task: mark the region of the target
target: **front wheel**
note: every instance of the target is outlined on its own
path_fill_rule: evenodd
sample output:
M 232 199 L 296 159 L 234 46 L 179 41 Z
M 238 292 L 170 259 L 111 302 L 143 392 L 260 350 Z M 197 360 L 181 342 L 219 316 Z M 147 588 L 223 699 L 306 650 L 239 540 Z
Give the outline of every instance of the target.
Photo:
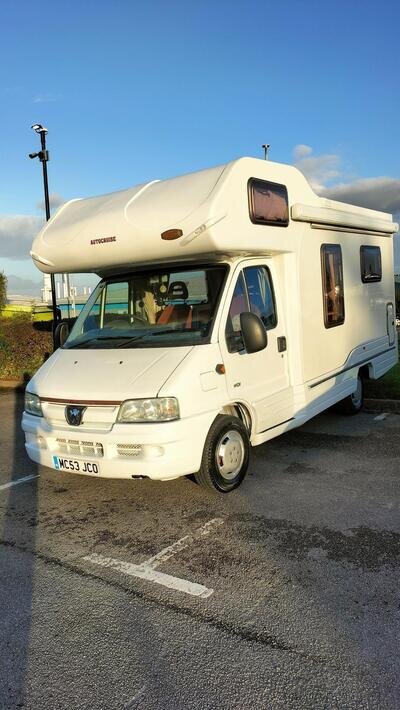
M 337 404 L 340 412 L 344 414 L 351 415 L 357 414 L 361 410 L 363 406 L 364 394 L 364 386 L 362 377 L 358 373 L 357 382 L 357 386 L 355 391 L 350 395 Z
M 226 415 L 218 415 L 214 421 L 207 436 L 204 448 L 200 470 L 195 475 L 196 482 L 208 489 L 212 489 L 224 493 L 229 492 L 241 484 L 247 472 L 250 446 L 248 432 L 241 420 L 235 417 Z

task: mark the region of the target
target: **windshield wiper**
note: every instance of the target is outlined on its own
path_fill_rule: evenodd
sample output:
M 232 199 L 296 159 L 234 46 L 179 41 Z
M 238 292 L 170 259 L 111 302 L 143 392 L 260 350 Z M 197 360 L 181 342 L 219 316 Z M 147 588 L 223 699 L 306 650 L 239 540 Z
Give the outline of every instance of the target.
M 121 335 L 117 336 L 113 336 L 110 335 L 106 336 L 96 336 L 77 343 L 69 345 L 67 349 L 70 349 L 82 347 L 89 343 L 96 341 L 114 340 L 127 339 L 125 338 L 131 339 L 131 336 L 123 336 Z
M 115 347 L 121 348 L 129 346 L 130 343 L 139 340 L 141 340 L 147 337 L 155 336 L 173 333 L 177 333 L 190 332 L 192 333 L 200 329 L 194 329 L 188 328 L 180 329 L 171 328 L 167 329 L 160 329 L 142 334 L 138 336 L 134 336 L 129 338 L 128 342 L 122 343 Z
M 71 344 L 67 349 L 71 349 L 84 347 L 89 343 L 98 341 L 115 340 L 123 340 L 124 342 L 118 344 L 114 347 L 119 348 L 127 347 L 132 343 L 136 341 L 155 336 L 173 333 L 195 332 L 200 329 L 185 328 L 183 329 L 170 328 L 166 329 L 159 329 L 134 336 L 120 335 L 96 336 L 79 342 L 75 344 Z

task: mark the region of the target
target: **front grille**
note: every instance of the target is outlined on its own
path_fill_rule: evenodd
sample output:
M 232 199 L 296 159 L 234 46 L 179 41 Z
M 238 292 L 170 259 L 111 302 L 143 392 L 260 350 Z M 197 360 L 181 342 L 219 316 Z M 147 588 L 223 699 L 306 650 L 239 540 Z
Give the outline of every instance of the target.
M 117 453 L 119 457 L 129 458 L 130 457 L 135 457 L 140 455 L 142 451 L 142 445 L 137 444 L 133 444 L 127 443 L 129 444 L 117 444 Z
M 104 455 L 102 443 L 97 442 L 76 440 L 61 438 L 56 438 L 57 449 L 60 453 L 80 455 L 100 458 Z

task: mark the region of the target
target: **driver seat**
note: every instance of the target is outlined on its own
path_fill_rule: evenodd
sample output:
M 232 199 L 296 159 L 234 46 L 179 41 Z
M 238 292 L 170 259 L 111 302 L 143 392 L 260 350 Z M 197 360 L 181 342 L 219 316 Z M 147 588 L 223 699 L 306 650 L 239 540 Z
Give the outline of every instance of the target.
M 165 324 L 184 325 L 185 328 L 190 328 L 192 324 L 192 308 L 186 303 L 174 303 L 174 301 L 186 301 L 188 297 L 188 290 L 186 284 L 182 281 L 175 281 L 170 284 L 168 289 L 167 298 L 170 302 L 161 313 L 157 321 L 158 324 Z

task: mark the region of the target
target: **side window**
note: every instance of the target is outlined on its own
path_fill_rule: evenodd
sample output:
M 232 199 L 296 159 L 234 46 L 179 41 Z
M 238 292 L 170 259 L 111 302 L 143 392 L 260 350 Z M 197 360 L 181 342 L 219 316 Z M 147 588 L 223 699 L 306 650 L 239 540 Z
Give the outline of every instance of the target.
M 238 352 L 244 348 L 240 324 L 240 314 L 249 311 L 254 313 L 261 319 L 267 331 L 277 325 L 277 317 L 272 282 L 269 270 L 265 266 L 246 267 L 238 278 L 231 303 L 226 326 L 226 341 L 229 352 Z
M 361 278 L 363 283 L 368 283 L 381 281 L 382 276 L 381 252 L 380 247 L 364 245 L 360 247 L 360 256 Z
M 254 313 L 261 319 L 264 325 L 267 330 L 274 328 L 277 324 L 277 317 L 271 277 L 268 269 L 262 265 L 255 267 L 249 267 L 244 270 L 250 309 Z
M 99 294 L 95 302 L 90 309 L 83 323 L 83 327 L 82 332 L 87 332 L 91 330 L 95 330 L 100 328 L 100 313 L 102 294 L 102 290 L 100 290 Z
M 240 315 L 241 313 L 249 310 L 246 292 L 244 283 L 243 274 L 241 273 L 237 281 L 231 303 L 228 316 L 226 328 L 226 340 L 229 353 L 230 352 L 238 352 L 244 348 L 241 331 L 240 322 Z
M 129 319 L 128 315 L 129 309 L 129 293 L 128 282 L 124 281 L 125 282 L 111 282 L 107 284 L 104 303 L 104 325 L 113 322 L 114 325 L 118 320 L 122 324 L 129 324 Z
M 325 327 L 328 328 L 343 324 L 345 319 L 344 294 L 343 273 L 342 254 L 340 245 L 330 244 L 321 245 L 321 259 L 322 281 L 324 312 L 324 319 Z

